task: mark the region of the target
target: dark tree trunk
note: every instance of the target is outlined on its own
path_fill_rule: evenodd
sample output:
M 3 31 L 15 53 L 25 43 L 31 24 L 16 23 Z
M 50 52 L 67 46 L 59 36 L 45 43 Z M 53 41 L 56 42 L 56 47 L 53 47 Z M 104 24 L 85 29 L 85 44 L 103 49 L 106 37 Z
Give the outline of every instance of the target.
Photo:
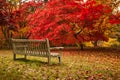
M 80 44 L 81 50 L 84 50 L 84 46 L 81 42 Z
M 5 44 L 5 48 L 10 49 L 11 49 L 11 42 L 12 34 L 8 28 L 7 26 L 3 26 L 5 27 L 1 27 L 3 35 L 4 35 L 5 42 L 4 46 Z
M 94 46 L 95 47 L 99 46 L 98 45 L 98 40 L 94 41 L 92 43 Z
M 48 0 L 44 0 L 45 3 L 49 1 Z

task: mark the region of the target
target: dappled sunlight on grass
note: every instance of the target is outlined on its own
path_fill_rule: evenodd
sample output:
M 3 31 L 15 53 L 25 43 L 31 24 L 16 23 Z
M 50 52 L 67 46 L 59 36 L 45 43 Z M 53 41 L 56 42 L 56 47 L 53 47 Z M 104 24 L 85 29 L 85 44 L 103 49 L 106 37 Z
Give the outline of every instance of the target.
M 17 60 L 14 61 L 12 58 L 12 52 L 10 51 L 6 51 L 9 52 L 5 55 L 4 56 L 1 52 L 3 51 L 0 51 L 0 79 L 5 80 L 43 80 L 57 80 L 55 79 L 62 80 L 101 80 L 119 80 L 120 78 L 120 57 L 119 50 L 113 51 L 115 50 L 101 50 L 103 49 L 97 50 L 87 49 L 83 51 L 65 50 L 63 51 L 62 60 L 62 64 L 60 65 L 58 64 L 58 60 L 57 58 L 53 58 L 51 59 L 51 63 L 50 67 L 47 63 L 47 59 L 42 57 L 36 57 L 28 56 L 26 61 L 24 58 L 24 56 L 19 55 L 18 57 L 17 55 Z

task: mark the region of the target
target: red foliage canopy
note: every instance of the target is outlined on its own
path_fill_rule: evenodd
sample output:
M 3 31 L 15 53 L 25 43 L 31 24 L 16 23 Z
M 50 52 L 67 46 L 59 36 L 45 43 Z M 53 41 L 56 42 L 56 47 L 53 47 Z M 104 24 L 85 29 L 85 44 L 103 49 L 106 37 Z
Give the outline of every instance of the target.
M 51 0 L 43 7 L 45 8 L 40 8 L 36 9 L 35 13 L 34 13 L 31 15 L 29 15 L 28 20 L 30 20 L 30 23 L 29 23 L 32 28 L 31 31 L 32 34 L 30 38 L 35 38 L 39 39 L 44 38 L 50 38 L 48 39 L 52 42 L 51 43 L 56 45 L 56 44 L 60 45 L 61 44 L 70 44 L 81 43 L 86 41 L 103 40 L 107 40 L 107 39 L 104 34 L 104 32 L 100 32 L 98 28 L 94 26 L 96 24 L 97 20 L 99 20 L 102 16 L 111 12 L 110 8 L 101 4 L 97 4 L 94 0 L 89 0 L 85 3 L 81 0 L 77 1 L 71 0 Z

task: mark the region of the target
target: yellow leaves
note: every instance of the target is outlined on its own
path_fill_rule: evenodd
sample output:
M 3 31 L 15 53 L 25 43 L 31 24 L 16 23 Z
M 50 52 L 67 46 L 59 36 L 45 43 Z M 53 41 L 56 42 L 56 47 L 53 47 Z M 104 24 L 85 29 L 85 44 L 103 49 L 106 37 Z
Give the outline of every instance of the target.
M 26 26 L 27 27 L 22 28 L 17 32 L 21 33 L 25 33 L 28 32 L 30 28 Z
M 103 23 L 101 24 L 101 28 L 107 29 L 107 28 L 111 27 L 110 23 L 109 22 L 109 17 L 107 16 L 103 19 Z
M 18 2 L 22 0 L 20 0 L 11 0 L 11 2 Z
M 98 4 L 104 4 L 102 3 L 110 5 L 112 2 L 112 0 L 97 0 Z
M 71 23 L 69 24 L 73 26 L 73 30 L 76 34 L 80 32 L 81 31 L 81 27 L 79 27 L 79 25 L 75 23 Z
M 21 0 L 15 0 L 13 1 L 19 2 Z
M 109 23 L 105 26 L 108 28 L 111 28 L 112 25 Z
M 104 31 L 111 27 L 111 24 L 109 22 L 109 16 L 103 15 L 100 19 L 96 21 L 96 24 L 94 24 L 94 28 L 95 28 L 100 31 Z
M 79 33 L 81 30 L 80 26 L 79 28 L 78 25 L 76 25 L 75 29 L 74 27 L 74 32 L 77 33 Z
M 28 32 L 30 28 L 27 26 L 26 27 L 20 28 L 18 31 L 17 36 L 21 38 L 25 38 L 27 33 L 28 33 Z

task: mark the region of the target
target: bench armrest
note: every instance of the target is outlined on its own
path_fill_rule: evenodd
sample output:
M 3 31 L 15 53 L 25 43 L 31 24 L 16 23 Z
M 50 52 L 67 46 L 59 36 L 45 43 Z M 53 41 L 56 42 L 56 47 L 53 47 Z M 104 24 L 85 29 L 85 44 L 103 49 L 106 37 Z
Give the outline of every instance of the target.
M 50 50 L 59 50 L 59 54 L 62 55 L 62 49 L 64 49 L 64 47 L 51 47 Z
M 60 50 L 64 49 L 64 47 L 51 47 L 50 50 L 57 50 L 55 49 Z

